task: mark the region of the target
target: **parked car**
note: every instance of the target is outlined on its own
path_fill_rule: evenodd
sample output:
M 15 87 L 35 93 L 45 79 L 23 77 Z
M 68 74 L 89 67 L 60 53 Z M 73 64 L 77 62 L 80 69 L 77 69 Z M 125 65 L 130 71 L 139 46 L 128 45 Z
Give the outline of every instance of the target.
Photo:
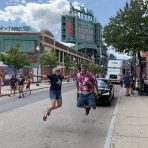
M 111 85 L 108 83 L 100 79 L 97 79 L 97 83 L 99 88 L 100 93 L 97 97 L 96 103 L 98 104 L 101 103 L 109 105 L 111 104 L 112 100 L 114 97 L 114 89 L 113 85 Z

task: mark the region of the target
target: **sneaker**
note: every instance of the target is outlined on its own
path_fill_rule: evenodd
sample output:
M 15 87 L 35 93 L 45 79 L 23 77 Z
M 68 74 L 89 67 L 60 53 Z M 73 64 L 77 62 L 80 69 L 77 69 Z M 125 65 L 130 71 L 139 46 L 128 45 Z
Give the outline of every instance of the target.
M 17 97 L 20 98 L 21 98 L 21 96 Z
M 130 96 L 130 94 L 126 95 L 124 96 Z
M 47 115 L 50 116 L 50 112 L 48 112 Z
M 93 106 L 94 111 L 96 108 L 96 106 Z
M 87 107 L 86 110 L 86 115 L 88 115 L 90 110 L 90 107 Z
M 47 116 L 48 115 L 44 114 L 43 119 L 45 122 L 47 120 Z

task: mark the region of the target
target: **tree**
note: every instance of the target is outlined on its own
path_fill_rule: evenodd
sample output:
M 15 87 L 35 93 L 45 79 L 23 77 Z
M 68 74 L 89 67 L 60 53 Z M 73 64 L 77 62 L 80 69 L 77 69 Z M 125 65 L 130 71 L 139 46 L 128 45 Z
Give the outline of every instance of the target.
M 66 71 L 66 73 L 64 74 L 69 75 L 70 68 L 73 66 L 73 61 L 72 63 L 69 55 L 66 55 L 64 58 L 64 64 Z M 67 81 L 71 80 L 69 79 L 68 77 Z
M 131 0 L 131 2 L 126 4 L 123 10 L 120 9 L 117 13 L 115 17 L 110 18 L 110 20 L 109 24 L 104 27 L 104 29 L 103 36 L 107 45 L 110 46 L 114 47 L 115 50 L 120 53 L 126 53 L 130 55 L 133 53 L 137 53 L 138 55 L 139 62 L 140 68 L 140 83 L 142 80 L 142 68 L 140 52 L 143 51 L 147 51 L 148 49 L 148 17 L 147 13 L 148 5 L 148 1 L 146 0 L 145 2 L 142 0 Z M 141 85 L 142 87 L 142 83 L 141 83 Z
M 85 62 L 83 60 L 81 61 L 80 62 L 76 64 L 77 69 L 80 71 L 81 69 L 81 65 L 85 64 Z
M 0 61 L 1 61 L 6 65 L 11 68 L 15 76 L 16 76 L 19 70 L 25 66 L 31 65 L 29 63 L 28 57 L 27 59 L 27 54 L 20 52 L 19 49 L 20 45 L 18 44 L 14 47 L 9 48 L 11 49 L 6 50 L 6 52 L 4 53 L 0 53 Z
M 71 62 L 70 57 L 71 56 L 67 55 L 64 57 L 64 65 L 67 71 L 68 69 L 68 72 L 73 65 L 73 62 Z
M 43 66 L 46 67 L 51 68 L 52 69 L 58 65 L 58 58 L 55 53 L 47 51 L 44 51 L 41 55 L 40 59 Z
M 101 67 L 100 65 L 94 65 L 96 64 L 91 65 L 91 63 L 88 67 L 89 71 L 93 72 L 95 74 L 101 73 L 105 73 L 105 67 Z

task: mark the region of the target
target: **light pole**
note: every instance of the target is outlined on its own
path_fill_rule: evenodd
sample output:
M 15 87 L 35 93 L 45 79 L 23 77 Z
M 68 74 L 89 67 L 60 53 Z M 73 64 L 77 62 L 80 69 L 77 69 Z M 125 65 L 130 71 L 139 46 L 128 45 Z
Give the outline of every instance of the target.
M 40 58 L 39 56 L 40 52 L 40 47 L 38 46 L 36 47 L 37 57 L 37 81 L 36 86 L 39 86 L 39 81 L 38 83 L 39 78 L 38 80 L 39 70 Z

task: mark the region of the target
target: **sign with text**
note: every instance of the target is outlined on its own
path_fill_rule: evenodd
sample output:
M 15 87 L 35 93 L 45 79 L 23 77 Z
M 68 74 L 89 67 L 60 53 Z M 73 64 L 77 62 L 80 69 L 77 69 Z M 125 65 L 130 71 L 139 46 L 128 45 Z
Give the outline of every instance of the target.
M 3 32 L 7 31 L 11 31 L 22 32 L 24 31 L 25 32 L 31 32 L 32 30 L 30 26 L 3 26 L 1 25 L 0 27 L 0 31 L 5 31 Z

